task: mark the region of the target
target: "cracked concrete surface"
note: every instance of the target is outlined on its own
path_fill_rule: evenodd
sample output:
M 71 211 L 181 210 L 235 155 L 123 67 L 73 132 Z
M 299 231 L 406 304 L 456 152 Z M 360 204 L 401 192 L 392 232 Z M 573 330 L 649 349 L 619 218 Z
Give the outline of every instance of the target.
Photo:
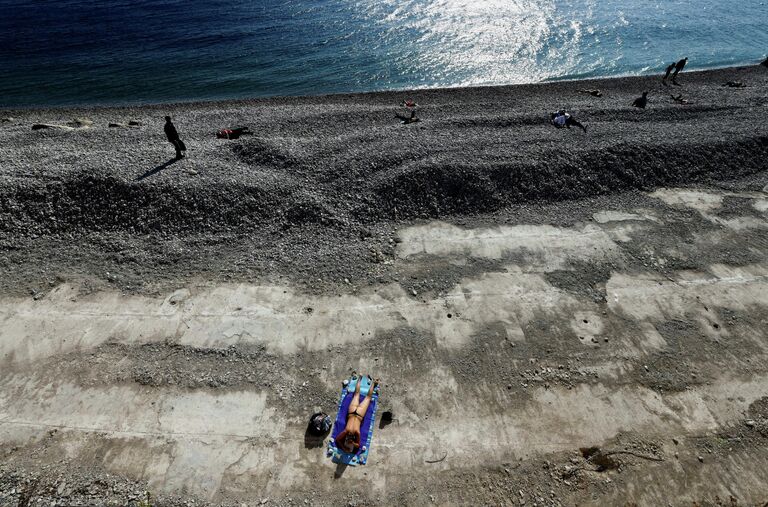
M 373 503 L 391 504 L 404 484 L 462 469 L 480 469 L 603 445 L 629 433 L 657 443 L 666 454 L 665 465 L 645 465 L 644 472 L 622 476 L 621 489 L 604 491 L 602 502 L 629 501 L 648 506 L 663 498 L 664 485 L 684 496 L 692 491 L 678 486 L 682 472 L 706 497 L 727 491 L 748 503 L 764 499 L 768 466 L 735 473 L 740 461 L 767 462 L 768 452 L 757 449 L 720 457 L 705 470 L 696 468 L 696 446 L 671 448 L 670 439 L 695 439 L 741 425 L 750 406 L 768 394 L 768 256 L 766 194 L 666 189 L 650 194 L 668 207 L 697 211 L 713 231 L 673 231 L 666 214 L 656 209 L 594 210 L 593 221 L 568 228 L 527 224 L 472 228 L 435 221 L 400 229 L 396 264 L 461 265 L 477 258 L 500 262 L 496 271 L 469 274 L 449 290 L 417 295 L 392 282 L 339 294 L 309 295 L 278 285 L 190 285 L 158 298 L 106 292 L 81 295 L 77 286 L 60 285 L 42 298 L 6 298 L 0 306 L 0 444 L 12 459 L 30 449 L 50 459 L 65 457 L 148 482 L 156 490 L 220 501 L 282 496 L 289 492 L 311 492 L 333 498 L 365 480 Z M 396 423 L 376 430 L 369 466 L 347 472 L 340 484 L 321 449 L 307 447 L 302 439 L 305 420 L 316 407 L 334 413 L 331 401 L 350 368 L 383 376 L 383 406 L 397 415 Z M 257 347 L 278 367 L 256 383 L 212 388 L 96 381 L 98 367 L 113 371 L 132 361 L 130 350 L 151 345 L 201 351 Z M 718 248 L 720 234 L 751 235 L 749 247 L 763 256 L 761 263 L 706 262 L 708 250 Z M 722 218 L 719 214 L 727 198 L 747 199 L 756 215 Z M 577 273 L 602 299 L 580 296 L 580 288 L 550 280 L 552 274 Z M 678 263 L 692 236 L 704 262 L 684 269 L 668 268 Z M 95 360 L 105 347 L 125 346 L 126 357 L 109 366 Z M 577 491 L 569 493 L 576 504 L 595 502 Z M 605 267 L 593 274 L 576 272 L 586 264 Z M 222 359 L 221 371 L 234 371 L 230 360 Z M 447 457 L 425 471 L 424 461 Z M 650 237 L 663 237 L 664 248 L 657 248 Z M 642 487 L 651 478 L 659 484 Z

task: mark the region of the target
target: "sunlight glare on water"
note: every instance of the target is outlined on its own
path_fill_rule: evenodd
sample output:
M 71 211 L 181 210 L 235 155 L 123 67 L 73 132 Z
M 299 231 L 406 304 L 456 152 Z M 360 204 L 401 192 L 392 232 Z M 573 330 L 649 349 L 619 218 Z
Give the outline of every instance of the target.
M 657 73 L 682 56 L 690 56 L 689 69 L 756 63 L 768 52 L 768 6 L 764 0 L 669 0 L 648 3 L 634 0 L 303 0 L 211 2 L 207 0 L 56 0 L 0 0 L 0 105 L 108 103 L 334 93 L 410 88 L 528 83 L 559 79 Z

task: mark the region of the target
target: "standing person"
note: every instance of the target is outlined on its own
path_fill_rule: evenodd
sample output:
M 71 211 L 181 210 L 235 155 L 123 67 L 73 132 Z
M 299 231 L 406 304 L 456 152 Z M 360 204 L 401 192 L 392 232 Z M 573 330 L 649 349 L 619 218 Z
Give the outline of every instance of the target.
M 666 87 L 667 83 L 667 80 L 672 72 L 675 68 L 676 67 L 676 63 L 672 63 L 666 68 L 666 72 L 664 77 L 663 79 L 663 83 Z
M 180 139 L 179 135 L 176 129 L 171 120 L 171 116 L 165 116 L 166 124 L 165 122 L 164 131 L 168 140 L 174 147 L 176 151 L 176 159 L 180 159 L 185 156 L 182 152 L 186 151 L 186 147 Z
M 676 79 L 678 74 L 682 71 L 686 64 L 688 60 L 687 56 L 686 58 L 682 59 L 675 64 L 675 68 L 673 73 L 672 76 L 672 81 L 674 85 L 676 85 L 680 86 Z

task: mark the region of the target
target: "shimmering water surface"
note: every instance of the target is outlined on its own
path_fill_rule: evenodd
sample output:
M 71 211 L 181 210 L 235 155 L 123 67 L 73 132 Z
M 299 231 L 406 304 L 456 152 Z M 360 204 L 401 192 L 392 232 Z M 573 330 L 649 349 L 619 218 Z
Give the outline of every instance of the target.
M 768 50 L 768 2 L 764 0 L 660 0 L 647 2 L 635 0 L 268 0 L 219 2 L 207 0 L 0 0 L 0 106 L 154 102 L 279 95 L 317 94 L 404 88 L 525 83 L 545 80 L 658 72 L 669 62 L 688 55 L 691 69 L 759 62 Z

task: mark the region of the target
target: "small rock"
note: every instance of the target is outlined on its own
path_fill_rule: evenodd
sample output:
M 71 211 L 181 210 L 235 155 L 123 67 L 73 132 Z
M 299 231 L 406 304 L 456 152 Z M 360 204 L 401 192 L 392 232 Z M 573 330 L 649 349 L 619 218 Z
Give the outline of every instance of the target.
M 703 463 L 704 462 L 704 458 L 702 456 L 698 456 L 697 460 L 698 458 L 698 460 Z
M 672 441 L 674 445 L 678 445 L 679 443 L 678 439 L 674 438 L 672 438 Z
M 750 428 L 754 428 L 756 424 L 757 423 L 753 420 L 746 420 L 744 424 Z

